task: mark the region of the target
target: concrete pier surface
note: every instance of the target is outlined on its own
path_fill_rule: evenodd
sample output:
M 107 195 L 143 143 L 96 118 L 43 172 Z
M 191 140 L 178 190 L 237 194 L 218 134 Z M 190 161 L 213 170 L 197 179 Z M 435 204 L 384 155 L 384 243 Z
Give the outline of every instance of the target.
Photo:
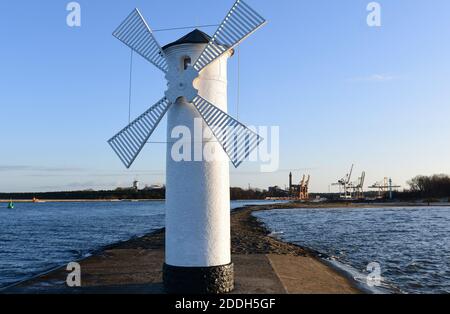
M 277 206 L 254 206 L 233 211 L 231 220 L 232 232 L 232 259 L 235 266 L 235 289 L 232 293 L 241 294 L 355 294 L 362 292 L 352 282 L 332 268 L 324 264 L 312 252 L 297 246 L 279 241 L 269 236 L 269 232 L 250 214 L 254 211 L 269 209 Z M 164 261 L 164 248 L 165 234 L 163 229 L 143 237 L 112 245 L 79 262 L 81 266 L 81 288 L 69 288 L 66 284 L 66 279 L 69 272 L 63 267 L 8 288 L 1 293 L 38 294 L 75 294 L 79 293 L 134 294 L 157 294 L 164 293 L 162 281 L 162 268 Z

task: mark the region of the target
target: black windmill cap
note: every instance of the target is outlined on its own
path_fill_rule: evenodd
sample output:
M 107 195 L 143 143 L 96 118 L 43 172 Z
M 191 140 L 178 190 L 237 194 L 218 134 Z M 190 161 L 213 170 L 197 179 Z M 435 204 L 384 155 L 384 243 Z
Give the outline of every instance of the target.
M 162 49 L 164 50 L 170 47 L 179 45 L 184 44 L 207 44 L 211 41 L 211 36 L 197 29 L 196 29 L 191 32 L 177 40 L 164 46 Z

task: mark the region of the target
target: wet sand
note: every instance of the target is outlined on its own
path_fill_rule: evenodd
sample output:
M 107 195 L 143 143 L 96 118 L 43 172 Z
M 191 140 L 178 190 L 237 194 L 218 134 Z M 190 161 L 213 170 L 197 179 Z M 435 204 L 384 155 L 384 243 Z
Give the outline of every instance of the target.
M 291 244 L 282 242 L 269 236 L 269 231 L 250 214 L 254 211 L 290 207 L 303 207 L 298 204 L 281 204 L 283 205 L 255 206 L 234 210 L 231 218 L 232 234 L 232 258 L 235 265 L 235 293 L 244 294 L 351 294 L 362 293 L 354 284 L 336 270 L 324 264 L 313 251 Z M 69 288 L 65 283 L 68 272 L 63 267 L 18 284 L 2 292 L 8 293 L 35 293 L 40 294 L 57 293 L 120 293 L 145 294 L 164 293 L 161 270 L 164 260 L 164 229 L 145 236 L 109 246 L 80 261 L 82 288 Z

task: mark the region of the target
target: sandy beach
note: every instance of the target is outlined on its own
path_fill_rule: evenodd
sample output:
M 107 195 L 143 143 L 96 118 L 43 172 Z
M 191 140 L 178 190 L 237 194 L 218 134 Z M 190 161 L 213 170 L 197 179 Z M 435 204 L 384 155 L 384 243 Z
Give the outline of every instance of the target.
M 234 210 L 232 216 L 232 258 L 235 265 L 235 289 L 232 293 L 245 294 L 354 294 L 363 292 L 345 276 L 322 262 L 315 252 L 287 243 L 279 241 L 269 236 L 270 232 L 250 214 L 255 211 L 286 207 L 286 203 L 282 205 L 260 206 L 248 207 Z M 162 229 L 142 237 L 108 246 L 80 261 L 82 288 L 68 288 L 65 283 L 68 272 L 62 267 L 10 287 L 2 292 L 11 293 L 33 293 L 40 294 L 57 293 L 61 294 L 80 293 L 150 293 L 155 294 L 164 293 L 162 281 L 162 267 L 164 260 L 164 230 Z M 298 207 L 298 205 L 292 204 L 288 206 Z

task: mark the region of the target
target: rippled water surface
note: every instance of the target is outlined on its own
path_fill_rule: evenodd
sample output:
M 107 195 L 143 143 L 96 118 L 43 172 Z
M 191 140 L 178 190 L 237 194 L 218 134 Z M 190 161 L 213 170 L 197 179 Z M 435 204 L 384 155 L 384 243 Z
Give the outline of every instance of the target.
M 151 201 L 149 202 L 100 202 L 78 203 L 72 202 L 62 203 L 16 203 L 15 209 L 11 210 L 6 208 L 7 204 L 0 204 L 0 288 L 21 280 L 29 278 L 36 274 L 81 258 L 87 254 L 106 245 L 125 240 L 148 233 L 164 226 L 164 201 Z M 231 203 L 231 208 L 235 208 L 250 204 L 266 204 L 270 202 L 262 201 L 238 201 Z
M 303 246 L 308 247 L 335 258 L 342 263 L 351 266 L 360 272 L 367 273 L 367 265 L 372 262 L 378 262 L 381 266 L 382 276 L 385 283 L 392 285 L 406 293 L 450 293 L 450 207 L 415 207 L 413 208 L 366 208 L 344 209 L 288 209 L 259 212 L 253 214 L 260 219 L 279 237 L 290 242 Z

